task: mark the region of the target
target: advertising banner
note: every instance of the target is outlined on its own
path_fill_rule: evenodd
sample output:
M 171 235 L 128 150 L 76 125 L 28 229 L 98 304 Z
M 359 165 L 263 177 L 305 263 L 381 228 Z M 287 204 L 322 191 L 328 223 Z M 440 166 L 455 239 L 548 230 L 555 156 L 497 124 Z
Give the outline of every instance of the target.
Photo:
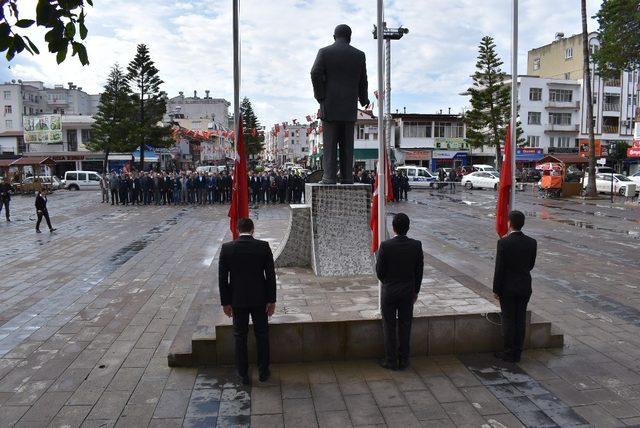
M 51 114 L 49 115 L 23 116 L 24 136 L 25 143 L 40 144 L 45 144 L 62 143 L 61 115 L 57 114 Z

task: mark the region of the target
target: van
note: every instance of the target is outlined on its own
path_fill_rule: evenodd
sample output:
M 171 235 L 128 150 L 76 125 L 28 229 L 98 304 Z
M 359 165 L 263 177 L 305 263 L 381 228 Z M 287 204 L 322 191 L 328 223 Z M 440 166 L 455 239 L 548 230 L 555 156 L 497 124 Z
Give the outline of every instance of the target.
M 477 171 L 492 172 L 496 172 L 495 168 L 493 165 L 483 164 L 474 164 L 473 167 L 476 168 Z
M 415 187 L 433 187 L 433 183 L 436 181 L 436 177 L 425 167 L 407 165 L 405 166 L 400 166 L 396 168 L 397 172 L 407 176 L 408 177 L 410 186 Z
M 67 171 L 62 182 L 65 189 L 72 190 L 96 190 L 100 188 L 101 176 L 97 172 L 91 171 Z

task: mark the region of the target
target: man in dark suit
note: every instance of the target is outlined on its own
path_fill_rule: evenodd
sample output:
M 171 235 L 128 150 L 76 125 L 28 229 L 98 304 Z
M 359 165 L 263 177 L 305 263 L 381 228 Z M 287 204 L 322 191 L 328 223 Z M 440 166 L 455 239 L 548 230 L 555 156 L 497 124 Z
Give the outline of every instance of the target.
M 4 206 L 5 212 L 6 221 L 10 222 L 10 207 L 11 195 L 13 192 L 13 187 L 11 186 L 9 177 L 5 177 L 2 183 L 0 183 L 0 213 Z
M 403 213 L 398 213 L 393 218 L 392 224 L 395 237 L 381 243 L 377 254 L 376 269 L 377 277 L 382 283 L 382 298 L 381 305 L 385 350 L 385 359 L 381 362 L 381 366 L 388 369 L 395 370 L 399 368 L 404 371 L 409 365 L 411 328 L 413 313 L 413 307 L 421 287 L 423 275 L 423 254 L 421 242 L 407 237 L 410 224 L 409 217 Z M 396 338 L 396 319 L 398 326 L 398 338 Z
M 254 225 L 251 219 L 243 218 L 238 223 L 239 236 L 237 240 L 222 245 L 219 261 L 219 287 L 222 306 L 225 314 L 233 319 L 236 367 L 244 384 L 249 384 L 247 345 L 248 322 L 251 315 L 256 342 L 259 378 L 262 383 L 270 377 L 269 358 L 268 318 L 274 313 L 276 298 L 276 279 L 272 252 L 267 242 L 253 238 Z
M 519 362 L 523 348 L 526 325 L 526 310 L 532 292 L 530 271 L 534 268 L 537 251 L 537 241 L 525 235 L 521 230 L 525 222 L 525 215 L 519 211 L 510 211 L 508 221 L 510 233 L 498 241 L 497 248 L 493 289 L 494 295 L 499 301 L 501 307 L 504 342 L 504 352 L 496 353 L 496 357 L 508 362 Z
M 354 124 L 357 118 L 357 104 L 359 99 L 361 106 L 369 106 L 365 53 L 349 45 L 351 38 L 351 28 L 343 24 L 336 27 L 334 33 L 335 43 L 319 50 L 311 72 L 311 78 L 314 90 L 314 96 L 320 105 L 320 117 L 322 121 L 324 132 L 324 149 L 323 164 L 324 174 L 321 182 L 325 184 L 335 184 L 337 177 L 337 155 L 338 143 L 340 147 L 340 165 L 341 183 L 346 184 L 353 184 Z

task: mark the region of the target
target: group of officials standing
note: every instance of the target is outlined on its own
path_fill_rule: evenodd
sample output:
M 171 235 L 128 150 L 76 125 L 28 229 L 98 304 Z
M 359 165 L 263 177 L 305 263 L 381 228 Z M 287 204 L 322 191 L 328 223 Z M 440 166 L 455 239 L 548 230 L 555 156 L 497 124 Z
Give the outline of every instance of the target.
M 217 203 L 221 204 L 231 202 L 232 177 L 225 171 L 217 174 L 200 172 L 182 171 L 178 173 L 156 172 L 146 172 L 142 173 L 134 172 L 123 172 L 118 174 L 114 171 L 109 175 L 103 175 L 100 184 L 102 192 L 102 203 L 129 205 L 146 205 L 197 204 L 201 205 Z

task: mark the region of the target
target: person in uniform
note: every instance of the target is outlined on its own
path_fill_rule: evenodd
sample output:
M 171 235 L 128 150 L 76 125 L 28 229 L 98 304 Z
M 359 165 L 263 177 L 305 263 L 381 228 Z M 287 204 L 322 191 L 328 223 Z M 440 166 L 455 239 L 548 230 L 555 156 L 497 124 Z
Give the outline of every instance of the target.
M 5 213 L 6 222 L 10 222 L 10 207 L 11 195 L 13 192 L 13 187 L 11 186 L 9 177 L 5 177 L 2 183 L 0 183 L 0 213 L 4 207 Z

